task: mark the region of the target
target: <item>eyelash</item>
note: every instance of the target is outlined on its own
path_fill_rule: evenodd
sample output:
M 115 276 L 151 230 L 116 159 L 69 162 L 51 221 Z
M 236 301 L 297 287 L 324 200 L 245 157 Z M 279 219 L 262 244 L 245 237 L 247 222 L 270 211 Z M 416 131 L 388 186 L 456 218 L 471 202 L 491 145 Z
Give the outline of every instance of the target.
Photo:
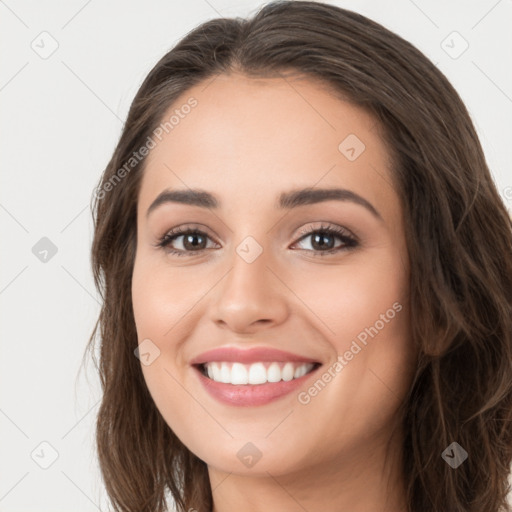
M 318 228 L 309 227 L 301 230 L 300 237 L 297 242 L 313 234 L 320 233 L 338 237 L 343 242 L 343 246 L 323 251 L 318 251 L 306 249 L 301 249 L 316 253 L 315 256 L 321 257 L 357 247 L 359 244 L 355 237 L 348 234 L 349 231 L 341 227 L 329 225 L 323 225 Z M 181 236 L 192 234 L 204 236 L 210 238 L 207 234 L 200 230 L 188 227 L 187 228 L 177 227 L 168 232 L 160 238 L 156 246 L 165 250 L 169 253 L 181 257 L 191 253 L 195 254 L 199 254 L 208 249 L 201 249 L 197 251 L 188 251 L 172 249 L 168 247 L 170 243 Z

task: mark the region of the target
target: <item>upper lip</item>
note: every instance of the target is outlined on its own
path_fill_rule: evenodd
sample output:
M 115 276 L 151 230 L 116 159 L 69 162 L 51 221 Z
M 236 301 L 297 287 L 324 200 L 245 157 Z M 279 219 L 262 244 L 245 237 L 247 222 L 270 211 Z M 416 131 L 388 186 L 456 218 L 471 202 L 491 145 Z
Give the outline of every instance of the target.
M 296 354 L 268 347 L 258 347 L 247 349 L 242 349 L 235 347 L 226 346 L 213 349 L 205 352 L 197 356 L 190 361 L 190 365 L 200 365 L 209 362 L 238 362 L 248 364 L 256 362 L 270 362 L 274 361 L 278 362 L 282 361 L 285 362 L 289 361 L 294 362 L 315 363 L 319 362 L 314 359 Z

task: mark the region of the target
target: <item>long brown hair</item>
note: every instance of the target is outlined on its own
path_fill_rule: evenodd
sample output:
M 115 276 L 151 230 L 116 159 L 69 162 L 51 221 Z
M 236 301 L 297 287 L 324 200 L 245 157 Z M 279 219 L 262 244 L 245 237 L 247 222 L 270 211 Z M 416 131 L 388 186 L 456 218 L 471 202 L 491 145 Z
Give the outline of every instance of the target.
M 97 452 L 106 490 L 117 512 L 162 512 L 171 497 L 180 512 L 190 510 L 211 511 L 212 499 L 206 464 L 187 449 L 167 426 L 148 392 L 138 359 L 134 356 L 137 340 L 131 297 L 131 279 L 136 248 L 136 212 L 138 192 L 145 160 L 129 160 L 148 141 L 177 97 L 197 83 L 234 71 L 253 77 L 275 77 L 287 70 L 322 81 L 349 101 L 375 115 L 392 158 L 393 178 L 403 206 L 411 274 L 410 283 L 411 341 L 419 350 L 416 375 L 400 410 L 405 436 L 403 440 L 404 475 L 410 512 L 510 512 L 506 499 L 512 452 L 512 222 L 494 184 L 473 125 L 464 104 L 444 75 L 417 48 L 382 26 L 354 12 L 326 4 L 307 1 L 281 1 L 269 3 L 249 19 L 213 19 L 190 32 L 154 66 L 134 98 L 120 140 L 102 176 L 93 201 L 94 234 L 92 263 L 95 282 L 104 302 L 88 346 L 90 352 L 99 337 L 99 363 L 92 353 L 101 377 L 103 397 L 97 420 Z M 468 453 L 468 458 L 454 470 L 440 455 L 454 441 Z

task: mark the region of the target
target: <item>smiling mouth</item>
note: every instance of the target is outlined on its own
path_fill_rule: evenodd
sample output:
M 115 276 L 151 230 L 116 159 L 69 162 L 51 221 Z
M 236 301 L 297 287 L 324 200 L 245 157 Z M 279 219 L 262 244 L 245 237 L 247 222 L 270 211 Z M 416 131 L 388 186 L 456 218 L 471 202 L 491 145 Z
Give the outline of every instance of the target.
M 213 381 L 226 384 L 239 385 L 257 385 L 285 381 L 285 382 L 300 378 L 310 373 L 320 366 L 320 363 L 289 362 L 275 361 L 255 362 L 251 364 L 244 364 L 239 362 L 215 361 L 205 363 L 194 366 L 207 378 Z

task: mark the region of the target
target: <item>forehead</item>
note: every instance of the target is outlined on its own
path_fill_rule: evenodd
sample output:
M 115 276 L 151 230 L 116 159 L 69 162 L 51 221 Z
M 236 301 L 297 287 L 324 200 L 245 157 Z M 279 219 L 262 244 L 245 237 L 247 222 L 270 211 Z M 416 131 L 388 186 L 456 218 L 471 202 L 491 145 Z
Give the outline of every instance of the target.
M 282 78 L 256 79 L 236 74 L 219 76 L 196 85 L 182 94 L 168 110 L 162 121 L 166 121 L 178 110 L 179 122 L 174 124 L 150 152 L 146 162 L 140 198 L 140 202 L 146 205 L 165 188 L 199 188 L 210 191 L 231 201 L 237 199 L 246 204 L 249 195 L 252 202 L 260 198 L 271 203 L 280 192 L 292 188 L 337 186 L 351 189 L 373 203 L 389 205 L 394 202 L 389 165 L 389 155 L 379 133 L 376 120 L 364 110 L 335 96 L 320 82 L 307 78 Z M 194 108 L 180 110 L 192 97 L 197 103 Z

